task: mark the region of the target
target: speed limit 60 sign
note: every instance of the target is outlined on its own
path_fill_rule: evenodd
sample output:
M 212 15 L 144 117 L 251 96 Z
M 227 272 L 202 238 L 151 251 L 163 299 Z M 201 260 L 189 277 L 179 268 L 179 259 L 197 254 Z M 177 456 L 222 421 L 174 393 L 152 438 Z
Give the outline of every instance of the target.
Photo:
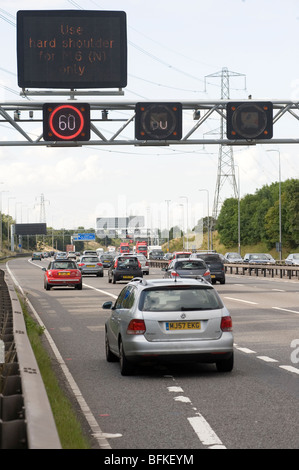
M 86 141 L 90 139 L 90 105 L 85 103 L 68 104 L 62 103 L 45 103 L 43 106 L 43 137 L 45 141 Z

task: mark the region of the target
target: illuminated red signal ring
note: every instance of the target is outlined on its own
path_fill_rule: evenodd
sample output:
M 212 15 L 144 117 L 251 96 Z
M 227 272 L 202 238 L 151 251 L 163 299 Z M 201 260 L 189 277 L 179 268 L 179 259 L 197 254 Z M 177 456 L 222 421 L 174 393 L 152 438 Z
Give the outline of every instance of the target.
M 65 105 L 65 104 L 58 107 L 51 113 L 49 121 L 49 126 L 54 135 L 61 139 L 67 140 L 71 140 L 77 137 L 81 132 L 84 126 L 84 118 L 81 112 L 75 107 L 71 105 Z M 71 109 L 74 111 L 78 114 L 80 120 L 80 124 L 79 129 L 75 133 L 68 136 L 63 135 L 58 133 L 55 129 L 53 125 L 53 121 L 54 117 L 58 111 L 66 109 L 67 108 Z

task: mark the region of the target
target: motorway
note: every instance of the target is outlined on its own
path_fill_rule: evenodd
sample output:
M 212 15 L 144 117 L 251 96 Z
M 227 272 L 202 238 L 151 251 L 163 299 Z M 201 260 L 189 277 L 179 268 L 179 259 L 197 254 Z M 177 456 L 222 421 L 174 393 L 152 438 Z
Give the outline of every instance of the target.
M 48 261 L 32 261 L 26 257 L 8 262 L 7 267 L 26 294 L 31 305 L 43 324 L 57 354 L 63 380 L 71 382 L 67 389 L 72 389 L 76 396 L 76 405 L 81 415 L 85 415 L 83 422 L 93 440 L 93 447 L 105 449 L 200 449 L 215 448 L 238 449 L 299 449 L 298 397 L 299 393 L 299 281 L 250 277 L 238 275 L 227 275 L 226 284 L 214 286 L 231 313 L 233 319 L 235 346 L 235 366 L 232 373 L 217 373 L 215 365 L 163 366 L 149 367 L 138 370 L 135 375 L 127 377 L 121 376 L 118 363 L 107 363 L 105 358 L 104 335 L 104 323 L 110 312 L 101 308 L 103 301 L 115 299 L 125 283 L 109 284 L 106 271 L 103 278 L 83 276 L 83 291 L 78 291 L 71 288 L 55 288 L 47 292 L 43 287 L 43 273 L 40 268 L 47 266 Z M 150 268 L 150 275 L 144 278 L 162 277 L 160 268 Z

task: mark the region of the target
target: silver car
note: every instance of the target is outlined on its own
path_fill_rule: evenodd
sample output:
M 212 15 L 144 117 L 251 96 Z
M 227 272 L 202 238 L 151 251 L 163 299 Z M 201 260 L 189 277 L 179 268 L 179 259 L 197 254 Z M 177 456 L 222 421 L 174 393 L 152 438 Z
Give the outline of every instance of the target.
M 141 265 L 143 274 L 149 275 L 149 266 L 147 258 L 142 254 L 135 254 L 137 257 Z
M 104 273 L 104 270 L 103 265 L 99 260 L 97 256 L 91 256 L 87 255 L 85 256 L 81 256 L 80 260 L 78 263 L 78 267 L 83 275 L 88 274 L 94 274 L 99 277 L 103 277 Z
M 161 362 L 194 362 L 215 363 L 218 371 L 229 372 L 233 369 L 233 344 L 232 321 L 230 314 L 212 285 L 204 280 L 186 279 L 155 279 L 147 281 L 143 278 L 132 281 L 123 288 L 114 304 L 110 300 L 103 304 L 103 309 L 111 309 L 111 313 L 105 325 L 105 335 L 106 357 L 107 361 L 111 362 L 119 359 L 121 374 L 126 375 L 133 373 L 136 363 Z
M 288 265 L 299 265 L 299 253 L 291 253 L 293 254 L 289 254 L 287 258 L 285 260 L 285 264 Z

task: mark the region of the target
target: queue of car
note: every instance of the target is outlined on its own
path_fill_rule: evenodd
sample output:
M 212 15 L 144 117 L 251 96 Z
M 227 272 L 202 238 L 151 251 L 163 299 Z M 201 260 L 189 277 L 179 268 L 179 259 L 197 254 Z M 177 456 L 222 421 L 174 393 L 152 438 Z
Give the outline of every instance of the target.
M 51 261 L 44 273 L 44 285 L 47 290 L 54 286 L 70 285 L 82 290 L 82 276 L 93 275 L 100 277 L 104 277 L 104 268 L 107 268 L 108 282 L 129 281 L 135 278 L 141 278 L 149 273 L 149 262 L 143 254 L 137 253 L 100 252 L 92 250 L 85 250 L 81 256 L 79 252 L 34 252 L 31 260 L 41 260 L 48 257 L 54 256 L 54 261 L 72 261 L 76 265 L 66 263 L 55 266 Z M 277 263 L 269 253 L 246 253 L 243 259 L 237 252 L 228 252 L 224 255 L 211 251 L 192 252 L 188 251 L 177 251 L 163 256 L 164 261 L 168 260 L 168 266 L 162 268 L 164 279 L 189 278 L 199 279 L 201 277 L 211 284 L 218 282 L 225 284 L 225 272 L 224 263 L 273 264 Z M 299 253 L 291 253 L 285 260 L 285 265 L 299 265 Z M 74 272 L 75 268 L 80 272 L 79 276 Z
M 92 250 L 85 250 L 78 260 L 76 253 L 57 252 L 44 270 L 44 288 L 72 286 L 81 291 L 83 276 L 88 275 L 104 276 L 104 268 L 107 268 L 108 283 L 125 282 L 115 302 L 105 301 L 101 307 L 111 312 L 105 324 L 105 349 L 107 362 L 119 361 L 121 375 L 131 375 L 143 364 L 189 362 L 216 364 L 218 372 L 232 372 L 234 364 L 232 317 L 213 286 L 216 282 L 225 283 L 224 263 L 255 263 L 272 264 L 276 261 L 266 253 L 248 253 L 242 258 L 236 252 L 229 252 L 224 255 L 211 251 L 201 251 L 196 253 L 185 251 L 168 254 L 163 261 L 168 261 L 167 265 L 161 267 L 161 278 L 145 280 L 144 275 L 149 273 L 149 262 L 142 253 L 98 253 Z M 299 264 L 299 254 L 294 253 L 287 257 L 286 264 Z M 32 260 L 45 258 L 40 252 L 32 253 Z

